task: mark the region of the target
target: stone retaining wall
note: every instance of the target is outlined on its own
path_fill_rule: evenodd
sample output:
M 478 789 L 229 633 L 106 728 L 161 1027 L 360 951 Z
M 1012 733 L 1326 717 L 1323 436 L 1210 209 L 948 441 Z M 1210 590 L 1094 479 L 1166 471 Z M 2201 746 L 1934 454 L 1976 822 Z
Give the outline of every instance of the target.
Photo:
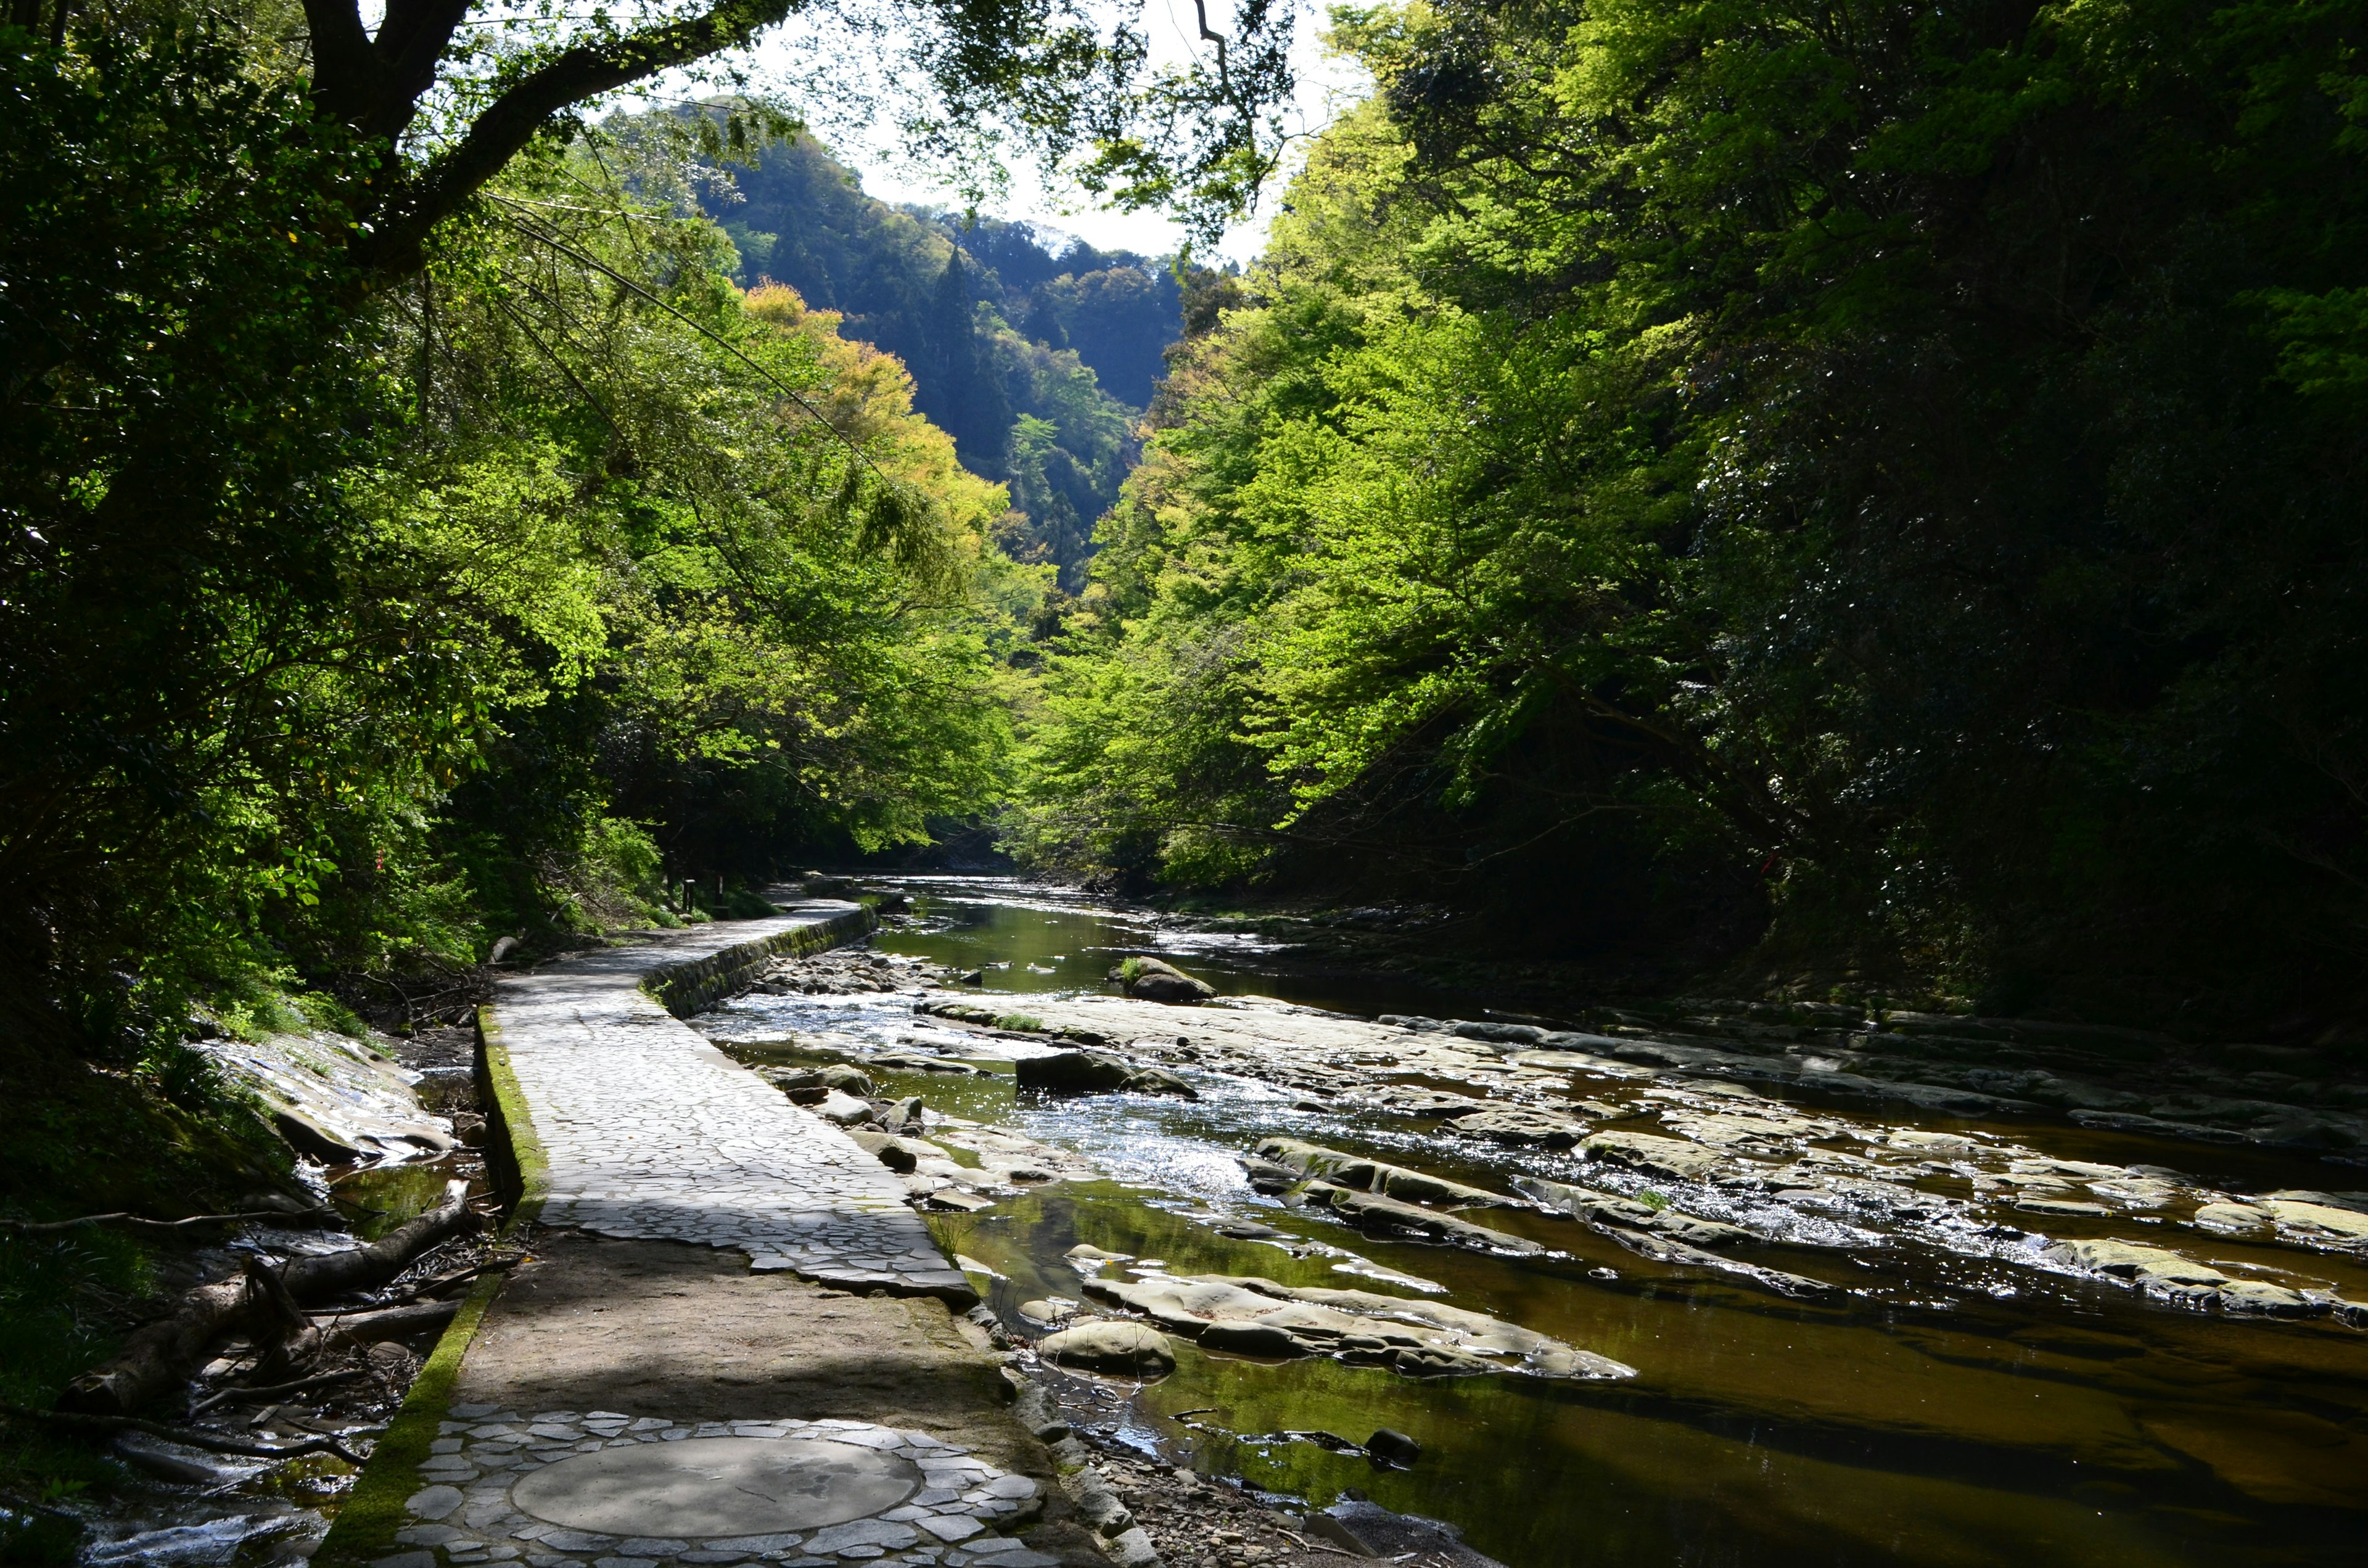
M 803 956 L 856 940 L 878 929 L 877 910 L 866 904 L 829 919 L 722 949 L 705 958 L 653 970 L 642 986 L 677 1017 L 690 1017 L 741 989 L 772 958 L 780 955 Z

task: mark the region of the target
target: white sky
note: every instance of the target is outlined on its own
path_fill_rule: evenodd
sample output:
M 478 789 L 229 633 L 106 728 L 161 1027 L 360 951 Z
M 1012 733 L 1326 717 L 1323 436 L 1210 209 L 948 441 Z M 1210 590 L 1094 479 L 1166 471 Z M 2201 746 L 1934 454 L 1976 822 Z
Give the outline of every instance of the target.
M 1044 222 L 1099 247 L 1165 256 L 1181 246 L 1183 230 L 1155 212 L 1129 213 L 1094 207 L 1081 192 L 1047 189 L 1031 166 L 1013 166 L 1008 198 L 987 209 L 993 217 Z M 1294 134 L 1313 133 L 1370 89 L 1362 72 L 1352 63 L 1327 56 L 1316 40 L 1323 19 L 1311 6 L 1302 6 L 1292 58 L 1298 93 L 1285 123 Z M 960 194 L 919 167 L 897 158 L 868 154 L 852 146 L 833 146 L 834 153 L 859 172 L 865 192 L 887 201 L 960 206 Z M 1144 0 L 1142 23 L 1150 38 L 1153 62 L 1179 59 L 1201 47 L 1194 41 L 1192 0 Z M 1223 256 L 1246 264 L 1258 254 L 1281 192 L 1305 142 L 1294 140 L 1282 169 L 1269 185 L 1257 214 L 1228 232 L 1219 249 Z M 760 43 L 753 54 L 761 72 L 771 54 L 784 67 L 793 68 L 779 38 Z M 865 137 L 876 147 L 894 144 L 895 126 L 883 115 Z M 1209 0 L 1212 26 L 1223 27 L 1231 15 L 1231 0 Z

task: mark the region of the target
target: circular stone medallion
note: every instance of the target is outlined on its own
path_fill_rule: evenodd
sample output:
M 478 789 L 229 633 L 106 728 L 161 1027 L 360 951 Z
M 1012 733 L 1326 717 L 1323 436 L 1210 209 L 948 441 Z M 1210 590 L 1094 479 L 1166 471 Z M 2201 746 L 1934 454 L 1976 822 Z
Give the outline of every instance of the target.
M 916 1466 L 894 1455 L 850 1444 L 791 1438 L 715 1437 L 618 1446 L 562 1460 L 522 1478 L 511 1490 L 516 1507 L 544 1521 L 579 1529 L 631 1537 L 727 1537 L 803 1530 L 854 1520 L 896 1506 L 917 1488 L 922 1479 Z

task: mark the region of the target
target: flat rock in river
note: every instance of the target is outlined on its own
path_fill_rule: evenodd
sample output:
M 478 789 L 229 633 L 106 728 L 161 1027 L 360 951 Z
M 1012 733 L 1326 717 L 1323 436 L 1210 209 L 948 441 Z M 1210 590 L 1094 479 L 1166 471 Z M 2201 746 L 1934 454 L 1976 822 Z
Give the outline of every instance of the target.
M 1326 1177 L 1335 1184 L 1401 1200 L 1457 1208 L 1520 1206 L 1520 1200 L 1396 1165 L 1291 1139 L 1272 1138 L 1261 1142 L 1254 1151 L 1258 1158 L 1311 1177 Z
M 1601 1231 L 1640 1231 L 1659 1234 L 1700 1247 L 1717 1247 L 1759 1239 L 1743 1228 L 1697 1218 L 1668 1207 L 1658 1209 L 1632 1199 L 1540 1178 L 1521 1178 L 1516 1185 L 1537 1197 L 1553 1210 L 1567 1213 Z
M 1355 1364 L 1385 1365 L 1411 1376 L 1519 1370 L 1545 1377 L 1591 1379 L 1634 1377 L 1634 1369 L 1484 1314 L 1435 1302 L 1353 1290 L 1287 1287 L 1259 1277 L 1199 1276 L 1185 1278 L 1156 1276 L 1135 1281 L 1087 1279 L 1087 1295 L 1142 1312 L 1169 1331 L 1199 1340 L 1223 1324 L 1217 1347 L 1279 1345 L 1287 1337 L 1304 1355 L 1326 1355 Z M 1253 1338 L 1246 1330 L 1266 1330 Z
M 1587 1132 L 1587 1124 L 1564 1116 L 1523 1107 L 1487 1109 L 1454 1119 L 1454 1131 L 1503 1143 L 1561 1149 L 1575 1146 Z
M 1508 1254 L 1537 1254 L 1547 1250 L 1537 1243 L 1377 1194 L 1362 1192 L 1324 1179 L 1309 1183 L 1303 1190 L 1308 1203 L 1320 1205 L 1365 1229 L 1405 1233 L 1440 1242 Z
M 1708 1182 L 1715 1177 L 1722 1161 L 1713 1150 L 1677 1139 L 1622 1130 L 1605 1130 L 1585 1138 L 1577 1147 L 1588 1157 L 1678 1180 Z
M 2328 1302 L 2313 1301 L 2291 1290 L 2263 1281 L 2236 1278 L 2208 1265 L 2196 1263 L 2167 1249 L 2108 1238 L 2058 1240 L 2044 1249 L 2047 1256 L 2095 1275 L 2135 1285 L 2151 1296 L 2190 1306 L 2218 1306 L 2226 1311 L 2286 1316 L 2309 1315 L 2329 1310 Z
M 2368 1212 L 2343 1202 L 2330 1195 L 2314 1192 L 2281 1191 L 2262 1200 L 2282 1231 L 2300 1232 L 2328 1244 L 2358 1245 L 2368 1243 Z

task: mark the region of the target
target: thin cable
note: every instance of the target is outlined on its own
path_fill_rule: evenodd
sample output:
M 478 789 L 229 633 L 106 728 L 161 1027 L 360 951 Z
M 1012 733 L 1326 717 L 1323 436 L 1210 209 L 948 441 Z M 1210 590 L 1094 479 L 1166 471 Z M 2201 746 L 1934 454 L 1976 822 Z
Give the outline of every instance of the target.
M 602 262 L 535 228 L 521 220 L 512 220 L 515 226 L 524 234 L 607 276 L 716 344 L 787 395 L 894 492 L 902 489 L 860 447 L 836 427 L 805 396 L 708 327 L 672 306 L 648 289 Z M 495 193 L 492 199 L 513 207 L 522 205 Z

